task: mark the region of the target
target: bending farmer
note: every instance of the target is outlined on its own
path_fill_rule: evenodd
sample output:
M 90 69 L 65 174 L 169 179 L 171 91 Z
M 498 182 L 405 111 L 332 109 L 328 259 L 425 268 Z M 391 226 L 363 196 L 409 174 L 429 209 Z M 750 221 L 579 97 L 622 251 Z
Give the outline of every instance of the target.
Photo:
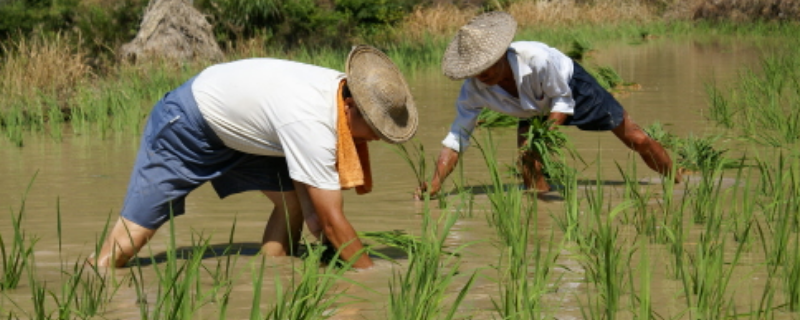
M 417 193 L 427 191 L 434 195 L 439 192 L 444 179 L 451 173 L 459 158 L 469 145 L 469 139 L 481 111 L 485 107 L 498 112 L 520 118 L 518 125 L 518 147 L 524 147 L 531 118 L 536 117 L 552 121 L 554 125 L 573 125 L 582 130 L 611 131 L 627 146 L 636 151 L 650 168 L 666 177 L 672 176 L 672 161 L 662 146 L 650 137 L 632 121 L 622 106 L 577 63 L 559 51 L 540 42 L 526 41 L 512 42 L 517 26 L 516 22 L 509 14 L 501 12 L 489 12 L 476 17 L 460 29 L 445 51 L 442 63 L 444 74 L 454 80 L 465 79 L 456 103 L 457 115 L 443 144 L 430 185 L 422 184 Z M 520 154 L 521 171 L 525 187 L 537 192 L 546 192 L 551 189 L 543 174 L 541 156 L 531 151 Z M 681 176 L 675 172 L 674 181 L 680 182 Z
M 380 139 L 390 143 L 401 143 L 411 138 L 417 130 L 418 115 L 407 84 L 393 62 L 381 52 L 369 46 L 354 47 L 347 58 L 346 73 L 297 62 L 264 58 L 247 59 L 211 66 L 161 99 L 152 110 L 146 125 L 120 217 L 97 255 L 88 261 L 97 265 L 121 267 L 138 252 L 170 217 L 183 214 L 186 195 L 208 180 L 221 198 L 244 191 L 261 190 L 274 204 L 274 209 L 264 231 L 262 253 L 275 256 L 286 255 L 299 240 L 305 213 L 310 218 L 318 218 L 319 228 L 312 228 L 311 232 L 324 238 L 340 250 L 343 259 L 354 260 L 354 268 L 372 267 L 371 259 L 361 252 L 362 244 L 343 212 L 342 189 L 356 188 L 359 193 L 367 193 L 372 186 L 366 142 Z

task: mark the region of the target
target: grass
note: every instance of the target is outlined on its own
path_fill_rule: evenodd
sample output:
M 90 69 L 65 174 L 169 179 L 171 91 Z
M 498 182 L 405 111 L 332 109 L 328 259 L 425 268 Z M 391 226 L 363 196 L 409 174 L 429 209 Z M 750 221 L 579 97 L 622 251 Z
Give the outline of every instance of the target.
M 448 306 L 445 301 L 452 286 L 461 274 L 459 253 L 466 245 L 460 247 L 450 254 L 445 251 L 445 242 L 450 230 L 458 219 L 458 213 L 447 213 L 441 216 L 440 221 L 434 221 L 428 209 L 423 212 L 422 233 L 422 241 L 411 243 L 411 248 L 408 252 L 408 265 L 405 271 L 394 271 L 394 275 L 389 284 L 389 298 L 386 319 L 398 320 L 417 319 L 457 319 L 459 308 L 475 279 L 476 272 L 468 273 L 469 277 L 460 289 L 456 289 L 457 295 Z M 426 207 L 430 200 L 426 195 Z
M 509 188 L 502 177 L 491 134 L 488 134 L 483 142 L 475 142 L 481 152 L 490 175 L 491 183 L 487 194 L 491 207 L 490 213 L 486 215 L 487 223 L 496 230 L 497 241 L 495 245 L 501 254 L 496 268 L 500 296 L 492 301 L 498 316 L 503 319 L 539 319 L 546 313 L 542 300 L 549 290 L 549 286 L 558 281 L 551 278 L 561 249 L 561 244 L 556 241 L 552 232 L 547 236 L 541 236 L 538 221 L 538 198 L 525 196 L 521 190 L 513 187 Z
M 465 182 L 455 189 L 458 202 L 446 202 L 437 212 L 426 201 L 420 217 L 421 231 L 411 230 L 360 233 L 365 239 L 409 252 L 407 260 L 398 259 L 385 295 L 370 287 L 357 301 L 385 305 L 385 318 L 468 318 L 478 311 L 469 306 L 488 294 L 490 319 L 566 318 L 562 313 L 577 304 L 581 318 L 692 319 L 742 318 L 755 319 L 796 318 L 800 302 L 800 218 L 800 159 L 791 136 L 796 92 L 793 64 L 781 59 L 766 61 L 757 72 L 743 72 L 731 89 L 715 86 L 708 93 L 711 105 L 716 104 L 722 136 L 677 137 L 660 125 L 647 132 L 696 169 L 678 186 L 668 179 L 659 184 L 641 184 L 634 159 L 628 165 L 616 164 L 617 175 L 585 177 L 577 169 L 549 173 L 563 185 L 564 202 L 542 204 L 513 186 L 517 181 L 501 173 L 504 162 L 514 163 L 515 159 L 501 159 L 491 136 L 478 144 L 490 175 L 486 194 L 474 194 Z M 271 287 L 267 278 L 273 269 L 259 256 L 250 261 L 250 269 L 234 272 L 243 255 L 228 247 L 221 256 L 209 256 L 210 237 L 193 232 L 189 255 L 175 253 L 176 229 L 170 229 L 166 259 L 115 272 L 125 273 L 122 284 L 79 262 L 67 262 L 61 255 L 58 280 L 41 276 L 53 267 L 37 265 L 33 253 L 38 238 L 22 221 L 35 214 L 27 203 L 28 185 L 19 210 L 12 209 L 7 230 L 0 234 L 3 267 L 1 306 L 5 318 L 112 318 L 107 306 L 122 299 L 136 300 L 141 319 L 182 318 L 233 318 L 231 306 L 244 308 L 251 319 L 301 319 L 334 317 L 349 297 L 339 284 L 367 286 L 355 280 L 364 278 L 334 264 L 320 265 L 320 247 L 310 246 L 300 265 L 292 265 L 290 274 L 276 274 Z M 135 68 L 127 77 L 126 88 L 114 90 L 114 81 L 72 92 L 85 107 L 82 120 L 72 118 L 70 124 L 82 135 L 133 129 L 142 113 L 122 111 L 126 98 L 145 109 L 163 89 L 178 84 L 192 67 L 169 67 L 159 73 Z M 458 219 L 483 214 L 495 245 L 491 250 L 473 252 L 453 234 L 470 232 L 480 223 Z M 18 105 L 3 114 L 28 123 L 5 128 L 8 136 L 48 128 L 47 120 L 57 113 L 48 108 L 32 118 Z M 422 146 L 410 145 L 406 160 L 420 181 L 426 179 Z M 749 150 L 733 161 L 723 142 L 736 136 Z M 56 205 L 59 253 L 62 249 L 60 198 Z M 772 112 L 779 104 L 788 109 L 781 124 Z M 119 296 L 120 284 L 130 286 L 135 298 Z M 493 263 L 470 267 L 471 258 L 484 262 L 487 254 Z M 569 155 L 550 152 L 554 161 L 567 161 Z M 551 137 L 539 136 L 533 140 L 544 148 Z M 679 25 L 652 28 L 672 28 L 672 32 L 682 32 Z M 233 243 L 235 222 L 227 243 Z M 743 32 L 733 25 L 726 32 Z M 413 65 L 413 56 L 403 63 Z M 112 112 L 114 119 L 102 116 Z
M 37 241 L 37 237 L 30 237 L 22 227 L 22 222 L 26 209 L 26 200 L 35 179 L 38 174 L 38 171 L 32 178 L 25 192 L 24 191 L 20 206 L 15 215 L 13 208 L 10 212 L 11 226 L 13 230 L 13 237 L 8 245 L 0 233 L 0 258 L 2 258 L 2 278 L 0 278 L 0 291 L 4 291 L 17 288 L 22 278 L 23 272 L 30 267 L 30 261 L 33 257 L 34 246 Z

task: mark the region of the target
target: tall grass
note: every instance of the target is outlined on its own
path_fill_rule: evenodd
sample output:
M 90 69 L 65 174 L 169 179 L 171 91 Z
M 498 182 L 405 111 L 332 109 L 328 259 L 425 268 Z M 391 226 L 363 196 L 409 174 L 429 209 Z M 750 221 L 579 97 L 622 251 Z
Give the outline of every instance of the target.
M 530 202 L 519 188 L 506 188 L 501 176 L 492 135 L 487 135 L 483 143 L 475 143 L 482 154 L 490 175 L 491 183 L 487 193 L 491 206 L 486 218 L 489 225 L 495 228 L 498 241 L 496 245 L 500 252 L 500 259 L 497 268 L 500 297 L 492 300 L 496 311 L 502 319 L 541 319 L 546 310 L 541 300 L 555 280 L 551 279 L 553 270 L 560 253 L 561 246 L 555 239 L 552 230 L 549 235 L 540 235 L 538 212 L 538 198 L 533 196 Z
M 729 87 L 719 87 L 712 85 L 708 85 L 706 90 L 710 96 L 710 118 L 728 128 L 736 128 L 742 138 L 770 147 L 781 148 L 796 142 L 800 136 L 800 114 L 798 110 L 800 105 L 800 71 L 800 58 L 791 54 L 772 54 L 762 59 L 760 70 L 747 69 L 742 71 L 737 82 Z
M 8 246 L 3 238 L 0 233 L 0 258 L 2 258 L 2 278 L 0 278 L 0 291 L 3 291 L 16 288 L 19 284 L 23 273 L 26 269 L 31 268 L 30 264 L 33 257 L 33 249 L 38 239 L 35 237 L 29 237 L 22 227 L 22 221 L 26 211 L 26 203 L 27 197 L 38 173 L 38 171 L 31 179 L 22 197 L 20 207 L 15 215 L 12 207 L 10 212 L 11 226 L 13 230 L 13 236 Z
M 447 306 L 448 293 L 462 271 L 460 269 L 461 264 L 459 254 L 467 245 L 460 246 L 451 252 L 445 251 L 445 244 L 450 231 L 460 215 L 456 212 L 446 212 L 436 221 L 432 219 L 429 207 L 429 197 L 426 196 L 423 212 L 422 232 L 421 241 L 413 243 L 412 250 L 408 251 L 408 265 L 405 272 L 395 271 L 389 285 L 390 294 L 386 318 L 391 320 L 426 319 L 456 319 L 459 308 L 475 279 L 477 273 L 473 272 L 457 292 L 455 297 Z
M 577 239 L 578 247 L 584 258 L 582 262 L 588 279 L 598 291 L 598 296 L 595 300 L 590 296 L 587 308 L 582 308 L 583 314 L 591 318 L 616 319 L 621 307 L 621 297 L 632 288 L 626 275 L 629 271 L 629 265 L 633 251 L 625 248 L 619 235 L 619 227 L 614 222 L 618 215 L 633 204 L 626 200 L 614 206 L 605 202 L 605 195 L 601 183 L 600 174 L 598 174 L 597 184 L 594 189 L 594 194 L 587 190 L 587 232 Z
M 320 267 L 325 248 L 321 246 L 311 246 L 307 244 L 305 257 L 302 264 L 291 277 L 292 280 L 286 288 L 281 279 L 283 275 L 275 274 L 275 289 L 276 295 L 274 301 L 269 309 L 263 317 L 259 315 L 258 302 L 256 298 L 259 294 L 254 295 L 253 308 L 250 319 L 286 320 L 326 319 L 336 314 L 337 304 L 340 298 L 344 296 L 345 292 L 337 289 L 337 283 L 350 281 L 344 277 L 344 273 L 351 268 L 352 262 L 341 265 L 331 263 L 324 267 Z M 254 275 L 254 291 L 260 293 L 265 261 L 262 257 L 260 270 Z M 334 256 L 334 260 L 338 260 L 338 256 Z

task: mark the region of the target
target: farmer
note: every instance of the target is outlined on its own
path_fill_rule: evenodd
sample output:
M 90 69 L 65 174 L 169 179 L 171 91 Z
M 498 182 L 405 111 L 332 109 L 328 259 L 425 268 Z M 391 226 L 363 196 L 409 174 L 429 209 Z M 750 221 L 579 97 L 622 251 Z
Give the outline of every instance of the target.
M 291 252 L 300 237 L 305 212 L 311 233 L 336 246 L 345 260 L 354 261 L 354 268 L 370 268 L 373 262 L 362 250 L 362 244 L 343 213 L 342 190 L 355 187 L 359 194 L 371 191 L 371 179 L 366 142 L 380 139 L 390 143 L 401 143 L 411 138 L 417 130 L 418 115 L 408 87 L 400 72 L 386 55 L 372 47 L 358 46 L 351 51 L 346 62 L 346 73 L 297 62 L 264 58 L 247 59 L 211 66 L 162 98 L 155 106 L 146 125 L 120 217 L 98 253 L 88 261 L 99 266 L 124 266 L 171 217 L 183 214 L 186 195 L 209 180 L 220 198 L 243 191 L 260 190 L 275 206 L 263 234 L 262 253 L 273 256 L 281 256 Z
M 540 42 L 526 41 L 512 42 L 516 29 L 516 22 L 511 15 L 501 12 L 489 12 L 476 17 L 460 29 L 445 51 L 442 64 L 444 74 L 454 80 L 465 79 L 456 103 L 457 115 L 445 139 L 436 164 L 436 170 L 429 185 L 425 182 L 417 191 L 417 196 L 426 191 L 433 195 L 439 192 L 445 178 L 451 173 L 459 158 L 469 145 L 469 139 L 481 111 L 484 107 L 519 118 L 517 145 L 522 148 L 526 143 L 526 137 L 532 118 L 552 121 L 553 129 L 558 125 L 576 125 L 580 130 L 612 131 L 625 145 L 639 153 L 648 166 L 665 177 L 672 176 L 672 161 L 661 145 L 646 134 L 639 126 L 634 123 L 622 106 L 577 63 L 559 51 Z M 533 192 L 540 193 L 549 191 L 550 187 L 542 173 L 542 163 L 541 156 L 532 151 L 524 151 L 520 156 L 520 169 L 525 187 Z M 680 174 L 675 173 L 674 180 L 680 182 Z

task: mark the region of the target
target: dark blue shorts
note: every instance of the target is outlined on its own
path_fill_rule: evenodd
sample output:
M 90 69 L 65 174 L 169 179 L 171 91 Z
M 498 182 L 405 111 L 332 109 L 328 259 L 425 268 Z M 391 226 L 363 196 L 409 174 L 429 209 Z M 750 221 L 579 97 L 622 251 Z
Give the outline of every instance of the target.
M 200 113 L 191 91 L 192 79 L 165 95 L 155 106 L 151 112 L 145 127 L 137 157 L 134 165 L 121 215 L 127 219 L 149 229 L 156 229 L 169 220 L 170 214 L 177 216 L 184 213 L 186 195 L 207 181 L 210 181 L 220 198 L 240 192 L 256 190 L 279 191 L 292 191 L 293 187 L 285 158 L 251 155 L 228 148 L 210 128 Z
M 568 83 L 576 104 L 573 115 L 569 116 L 562 125 L 573 125 L 582 130 L 591 131 L 608 131 L 614 129 L 622 123 L 624 110 L 620 103 L 605 89 L 581 66 L 577 62 L 573 62 L 574 66 L 573 76 Z M 531 122 L 527 119 L 521 119 L 518 125 L 520 128 L 529 126 Z M 542 120 L 546 120 L 547 116 L 541 116 Z

